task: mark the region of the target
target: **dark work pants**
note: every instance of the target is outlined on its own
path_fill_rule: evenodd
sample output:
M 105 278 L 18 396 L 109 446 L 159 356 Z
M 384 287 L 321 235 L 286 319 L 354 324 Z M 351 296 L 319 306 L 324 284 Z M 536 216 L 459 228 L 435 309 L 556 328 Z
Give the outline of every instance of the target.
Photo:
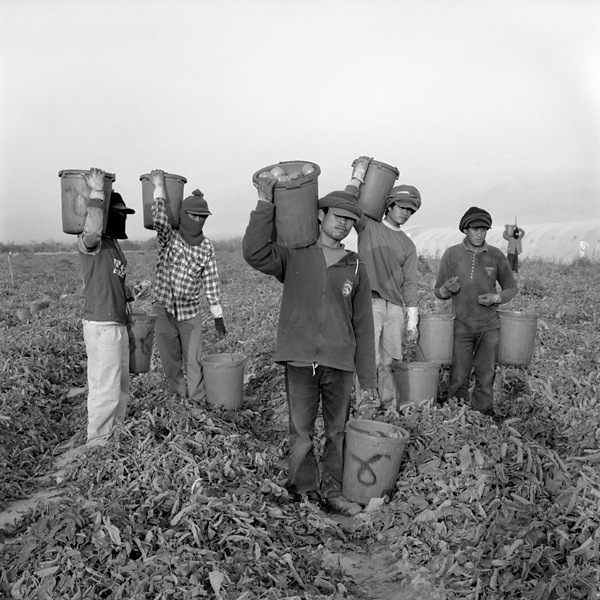
M 478 333 L 473 333 L 458 329 L 455 325 L 453 352 L 453 362 L 450 368 L 450 379 L 448 391 L 448 398 L 455 397 L 468 400 L 469 378 L 472 370 L 474 370 L 475 378 L 475 385 L 470 407 L 488 415 L 493 409 L 493 387 L 495 372 L 495 366 L 499 336 L 499 329 L 496 329 Z
M 305 493 L 309 491 L 321 491 L 322 496 L 327 497 L 333 493 L 341 492 L 343 468 L 344 429 L 349 416 L 350 400 L 354 373 L 322 366 L 312 367 L 299 367 L 286 364 L 285 371 L 285 378 L 289 416 L 289 487 L 295 493 Z M 319 477 L 319 471 L 313 447 L 314 428 L 318 414 L 319 402 L 321 402 L 324 424 L 325 442 L 322 466 L 322 478 Z
M 518 262 L 518 254 L 509 253 L 508 255 L 507 253 L 507 258 L 512 271 L 514 272 L 518 272 L 519 265 Z

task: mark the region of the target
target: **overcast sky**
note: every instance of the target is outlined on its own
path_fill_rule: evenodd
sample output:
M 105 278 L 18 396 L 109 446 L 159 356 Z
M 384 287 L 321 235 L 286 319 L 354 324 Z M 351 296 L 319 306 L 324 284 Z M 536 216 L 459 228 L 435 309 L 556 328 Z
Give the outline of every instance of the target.
M 320 194 L 346 185 L 354 158 L 364 153 L 400 169 L 399 182 L 415 185 L 422 193 L 423 207 L 411 220 L 411 225 L 453 226 L 472 203 L 488 209 L 496 221 L 511 222 L 517 214 L 523 223 L 599 219 L 600 190 L 600 3 L 593 0 L 366 0 L 285 2 L 281 0 L 117 0 L 0 0 L 1 130 L 0 242 L 75 241 L 62 232 L 59 170 L 97 167 L 117 174 L 114 187 L 137 212 L 127 220 L 130 239 L 148 239 L 154 233 L 143 228 L 140 175 L 156 167 L 187 177 L 186 194 L 200 187 L 213 213 L 204 229 L 209 237 L 220 238 L 242 234 L 257 197 L 251 175 L 263 166 L 286 160 L 308 160 L 321 165 Z

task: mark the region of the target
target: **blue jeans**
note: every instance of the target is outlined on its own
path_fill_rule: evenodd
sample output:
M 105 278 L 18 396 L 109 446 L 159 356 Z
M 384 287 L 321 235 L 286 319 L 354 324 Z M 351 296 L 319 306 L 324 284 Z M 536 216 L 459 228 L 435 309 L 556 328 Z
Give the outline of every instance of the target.
M 289 416 L 289 489 L 294 493 L 305 493 L 309 491 L 320 491 L 322 496 L 327 497 L 333 493 L 341 491 L 343 468 L 343 455 L 345 434 L 344 429 L 349 416 L 351 391 L 353 384 L 353 373 L 323 366 L 311 367 L 299 367 L 285 364 L 285 379 Z M 321 400 L 324 424 L 325 442 L 322 466 L 322 477 L 320 477 L 313 444 L 314 429 Z
M 499 329 L 476 333 L 463 330 L 459 324 L 455 324 L 453 352 L 453 360 L 450 370 L 450 379 L 448 391 L 448 398 L 456 397 L 467 400 L 469 388 L 469 378 L 472 370 L 474 370 L 475 378 L 475 385 L 471 402 L 471 407 L 485 414 L 490 414 L 493 408 L 493 388 L 497 350 L 499 338 Z

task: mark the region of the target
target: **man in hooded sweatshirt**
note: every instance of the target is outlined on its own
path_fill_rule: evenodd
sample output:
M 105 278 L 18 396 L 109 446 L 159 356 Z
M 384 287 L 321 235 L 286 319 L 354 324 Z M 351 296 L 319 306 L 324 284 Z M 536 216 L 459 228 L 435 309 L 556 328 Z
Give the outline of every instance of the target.
M 207 217 L 211 214 L 201 191 L 196 190 L 182 201 L 179 217 L 179 229 L 174 229 L 169 223 L 165 207 L 166 194 L 164 170 L 152 170 L 149 181 L 154 185 L 153 222 L 160 246 L 159 250 L 153 299 L 153 308 L 157 317 L 155 332 L 161 362 L 171 391 L 181 397 L 188 397 L 196 402 L 203 402 L 206 398 L 201 362 L 202 352 L 202 326 L 201 301 L 202 291 L 206 295 L 217 333 L 221 338 L 226 335 L 220 296 L 220 286 L 214 248 L 210 240 L 204 236 L 203 229 Z
M 94 168 L 83 176 L 91 189 L 83 232 L 78 236 L 77 245 L 81 260 L 85 296 L 83 320 L 83 330 L 87 356 L 88 407 L 87 446 L 106 445 L 118 422 L 122 422 L 126 413 L 130 388 L 129 363 L 129 339 L 126 325 L 127 303 L 135 299 L 143 299 L 150 296 L 150 281 L 141 281 L 132 286 L 125 282 L 127 261 L 118 241 L 127 238 L 125 227 L 127 214 L 135 213 L 133 209 L 127 208 L 120 194 L 113 191 L 109 200 L 104 197 L 104 171 Z M 110 202 L 104 228 L 104 202 Z
M 494 416 L 493 401 L 493 386 L 500 325 L 497 310 L 498 305 L 508 302 L 518 293 L 518 287 L 506 257 L 499 248 L 488 245 L 485 240 L 488 231 L 492 225 L 492 216 L 486 211 L 478 207 L 470 207 L 460 220 L 459 230 L 466 235 L 461 243 L 447 249 L 441 259 L 434 293 L 441 300 L 451 299 L 455 315 L 453 353 L 448 392 L 448 398 L 468 399 L 470 374 L 474 369 L 475 383 L 471 404 L 473 409 L 490 416 Z M 501 288 L 498 293 L 497 282 Z
M 317 242 L 305 248 L 288 248 L 271 240 L 275 213 L 273 189 L 276 179 L 258 178 L 258 205 L 252 213 L 243 241 L 244 258 L 254 268 L 266 274 L 275 276 L 283 284 L 283 288 L 274 360 L 285 367 L 285 382 L 289 416 L 289 454 L 288 487 L 292 500 L 307 499 L 318 504 L 322 501 L 332 510 L 349 516 L 360 512 L 361 506 L 342 495 L 343 449 L 355 370 L 367 396 L 376 395 L 376 378 L 371 290 L 364 265 L 356 253 L 345 249 L 341 242 L 361 215 L 356 196 L 345 191 L 331 192 L 318 201 L 319 238 Z M 325 441 L 321 470 L 315 458 L 313 441 L 315 424 L 321 403 L 323 413 Z

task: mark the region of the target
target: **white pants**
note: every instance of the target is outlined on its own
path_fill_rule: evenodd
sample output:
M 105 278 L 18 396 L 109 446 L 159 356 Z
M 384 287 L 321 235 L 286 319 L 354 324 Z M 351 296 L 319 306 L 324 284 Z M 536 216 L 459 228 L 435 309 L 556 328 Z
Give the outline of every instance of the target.
M 87 358 L 88 398 L 87 402 L 88 414 L 87 445 L 105 445 L 116 424 L 123 421 L 126 413 L 130 389 L 129 362 L 129 339 L 126 326 L 113 323 L 105 323 L 91 322 L 83 320 L 83 329 Z
M 380 398 L 383 404 L 395 406 L 396 396 L 396 388 L 391 368 L 393 361 L 402 359 L 402 346 L 405 316 L 403 307 L 387 301 L 382 298 L 373 298 L 372 302 L 375 334 L 375 346 L 376 362 L 378 373 L 378 389 Z

